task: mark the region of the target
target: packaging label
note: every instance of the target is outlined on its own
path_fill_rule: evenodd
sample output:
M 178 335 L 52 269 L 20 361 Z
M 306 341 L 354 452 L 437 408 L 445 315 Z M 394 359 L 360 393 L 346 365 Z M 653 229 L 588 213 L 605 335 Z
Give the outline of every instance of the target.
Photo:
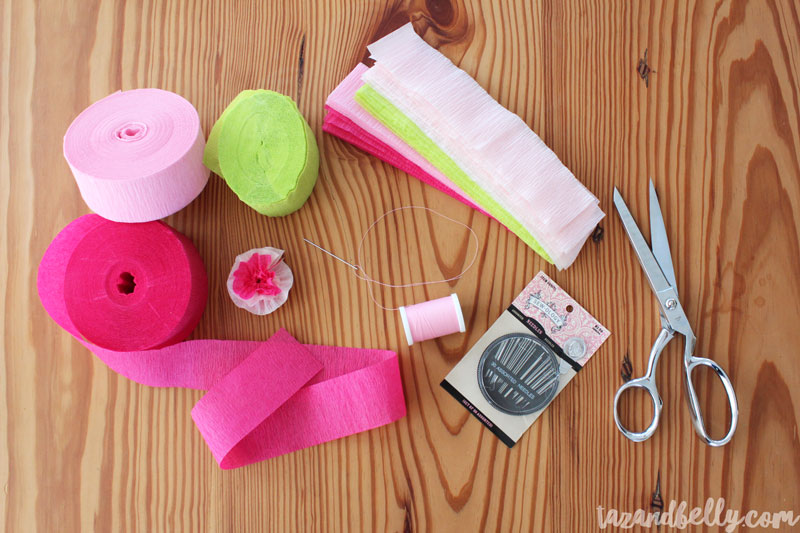
M 563 388 L 582 368 L 611 333 L 606 329 L 544 273 L 540 272 L 443 380 L 440 385 L 509 447 L 513 446 Z

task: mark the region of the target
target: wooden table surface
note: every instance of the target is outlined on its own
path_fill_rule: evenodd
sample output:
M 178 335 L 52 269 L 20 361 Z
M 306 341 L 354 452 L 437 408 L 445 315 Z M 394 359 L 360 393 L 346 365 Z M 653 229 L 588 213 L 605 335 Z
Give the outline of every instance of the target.
M 598 509 L 649 510 L 659 475 L 662 498 L 695 506 L 723 496 L 727 509 L 800 512 L 800 356 L 800 159 L 800 13 L 794 0 L 714 2 L 451 1 L 203 2 L 50 1 L 6 0 L 0 8 L 0 203 L 2 207 L 0 308 L 4 350 L 0 468 L 4 489 L 0 515 L 6 531 L 589 531 L 598 528 Z M 188 414 L 202 392 L 142 387 L 115 374 L 49 319 L 36 296 L 36 268 L 47 245 L 66 223 L 87 211 L 61 152 L 62 137 L 71 120 L 87 105 L 115 90 L 155 86 L 180 93 L 197 107 L 205 132 L 239 90 L 270 88 L 294 97 L 318 138 L 321 160 L 319 180 L 307 205 L 287 218 L 267 218 L 246 207 L 216 175 L 196 201 L 166 221 L 196 242 L 208 269 L 212 294 L 195 338 L 265 339 L 283 325 L 303 342 L 398 350 L 409 416 L 391 425 L 233 471 L 220 471 Z M 326 94 L 366 55 L 366 44 L 407 22 L 531 126 L 602 202 L 604 238 L 588 242 L 574 265 L 559 273 L 494 221 L 321 131 Z M 613 335 L 514 449 L 507 449 L 440 388 L 438 383 L 539 269 L 549 274 L 612 331 Z M 613 424 L 611 406 L 626 353 L 639 375 L 659 327 L 656 303 L 610 203 L 612 187 L 618 186 L 646 230 L 648 176 L 659 189 L 683 303 L 698 335 L 698 353 L 709 354 L 729 371 L 739 397 L 739 429 L 732 442 L 719 450 L 703 445 L 692 429 L 682 390 L 679 342 L 663 355 L 658 378 L 665 405 L 660 429 L 646 444 L 625 441 Z M 450 285 L 378 292 L 384 303 L 414 303 L 457 291 L 465 310 L 467 333 L 406 347 L 398 317 L 369 304 L 367 290 L 341 265 L 302 245 L 307 236 L 350 256 L 367 224 L 392 207 L 423 204 L 472 226 L 481 241 L 477 265 L 462 279 Z M 467 258 L 468 233 L 461 228 L 419 215 L 406 217 L 368 262 L 384 279 L 433 279 L 458 273 Z M 286 307 L 260 318 L 233 307 L 223 284 L 236 253 L 265 244 L 285 248 L 297 282 Z M 727 422 L 713 377 L 697 381 L 717 434 Z M 649 84 L 636 71 L 647 49 Z

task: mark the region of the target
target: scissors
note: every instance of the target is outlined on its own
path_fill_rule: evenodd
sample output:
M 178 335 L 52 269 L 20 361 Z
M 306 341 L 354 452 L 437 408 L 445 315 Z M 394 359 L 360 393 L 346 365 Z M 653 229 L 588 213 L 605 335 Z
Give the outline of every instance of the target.
M 710 359 L 694 355 L 696 339 L 679 299 L 667 235 L 657 195 L 651 180 L 649 190 L 649 209 L 652 250 L 648 245 L 618 190 L 614 188 L 613 201 L 622 223 L 660 307 L 661 330 L 650 351 L 646 374 L 642 377 L 630 380 L 619 388 L 614 399 L 614 416 L 617 427 L 629 440 L 641 442 L 651 437 L 659 424 L 663 403 L 655 382 L 656 368 L 660 354 L 677 333 L 685 338 L 683 363 L 684 367 L 683 379 L 689 410 L 695 430 L 704 442 L 711 446 L 722 446 L 730 441 L 736 429 L 738 420 L 738 403 L 732 383 L 725 371 L 716 363 Z M 708 435 L 692 380 L 692 372 L 699 366 L 711 367 L 721 381 L 727 395 L 731 416 L 730 428 L 725 436 L 717 441 Z M 653 417 L 649 426 L 642 432 L 629 431 L 620 420 L 618 403 L 621 396 L 627 389 L 643 389 L 648 393 L 653 404 Z

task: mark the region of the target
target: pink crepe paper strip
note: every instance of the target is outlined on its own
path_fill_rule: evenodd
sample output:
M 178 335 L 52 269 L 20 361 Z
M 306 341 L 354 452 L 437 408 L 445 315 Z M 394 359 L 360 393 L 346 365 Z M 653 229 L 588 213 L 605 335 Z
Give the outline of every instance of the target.
M 423 157 L 355 102 L 354 94 L 363 84 L 361 77 L 369 68 L 360 62 L 329 95 L 325 106 L 328 111 L 323 123 L 323 130 L 330 133 L 396 167 L 480 212 L 487 214 L 482 208 L 475 203 L 459 188 Z
M 287 301 L 289 292 L 293 284 L 294 278 L 291 270 L 283 260 L 284 251 L 276 248 L 266 247 L 247 251 L 237 256 L 227 280 L 228 293 L 235 305 L 257 315 L 264 315 L 272 313 Z
M 202 163 L 205 140 L 196 109 L 180 95 L 158 89 L 137 89 L 112 94 L 92 104 L 75 118 L 64 136 L 63 152 L 85 201 L 92 210 L 108 219 L 123 222 L 146 222 L 166 217 L 188 205 L 204 188 L 211 172 Z
M 94 215 L 85 215 L 71 222 L 50 244 L 40 264 L 37 281 L 39 296 L 47 312 L 63 328 L 118 373 L 141 384 L 159 387 L 182 387 L 209 391 L 193 409 L 192 416 L 222 469 L 235 468 L 387 424 L 405 416 L 406 410 L 396 353 L 390 351 L 302 345 L 282 329 L 266 342 L 206 340 L 180 341 L 191 333 L 204 308 L 207 294 L 206 273 L 196 249 L 186 237 L 162 223 L 118 224 Z M 114 350 L 118 346 L 153 346 L 163 343 L 165 347 L 152 349 Z M 155 314 L 141 319 L 143 308 L 152 307 L 162 324 L 153 324 Z M 129 255 L 131 249 L 141 250 L 154 249 L 152 254 Z M 132 274 L 132 279 L 118 276 L 118 272 Z M 99 241 L 107 243 L 102 248 L 94 246 Z M 93 340 L 109 346 L 100 347 Z
M 323 131 L 331 134 L 399 169 L 472 208 L 490 217 L 482 208 L 446 185 L 442 183 L 402 155 L 361 128 L 344 116 L 329 107 L 323 123 Z

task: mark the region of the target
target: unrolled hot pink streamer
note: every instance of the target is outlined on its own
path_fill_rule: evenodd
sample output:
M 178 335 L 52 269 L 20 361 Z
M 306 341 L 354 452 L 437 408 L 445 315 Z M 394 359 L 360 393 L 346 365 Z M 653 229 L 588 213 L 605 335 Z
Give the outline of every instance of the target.
M 37 284 L 40 298 L 46 310 L 55 321 L 118 373 L 141 384 L 159 387 L 182 387 L 209 391 L 193 409 L 192 415 L 221 469 L 235 468 L 387 424 L 405 416 L 406 410 L 396 353 L 388 351 L 308 345 L 302 345 L 282 329 L 266 342 L 209 340 L 185 341 L 158 349 L 122 352 L 96 346 L 86 340 L 71 319 L 65 295 L 65 277 L 75 250 L 87 234 L 115 224 L 96 215 L 86 215 L 75 220 L 60 232 L 46 251 L 39 268 Z M 154 292 L 150 297 L 154 306 L 165 306 Z M 82 268 L 92 268 L 89 259 Z

